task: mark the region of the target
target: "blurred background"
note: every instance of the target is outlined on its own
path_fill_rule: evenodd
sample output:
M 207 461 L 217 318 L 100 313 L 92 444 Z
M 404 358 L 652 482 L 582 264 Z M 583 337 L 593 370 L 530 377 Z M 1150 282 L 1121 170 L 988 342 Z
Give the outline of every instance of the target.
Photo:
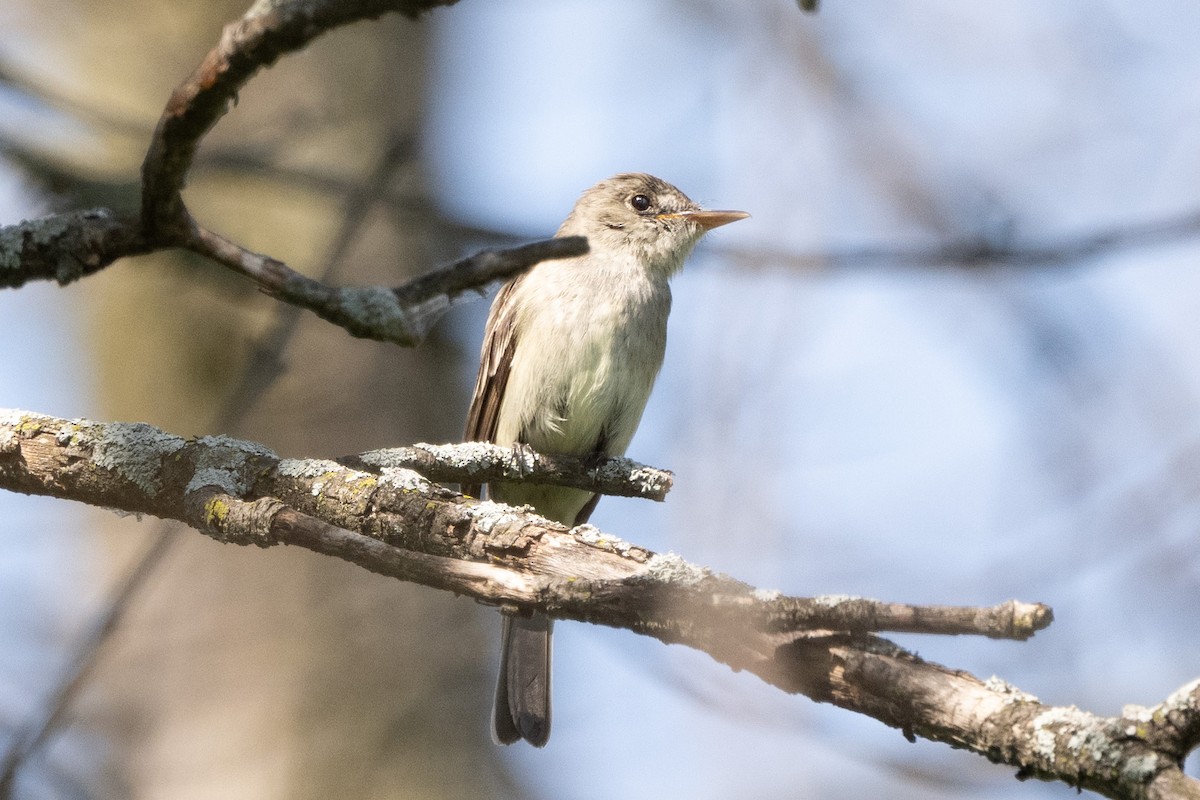
M 1200 270 L 1200 49 L 1200 6 L 1181 0 L 982 4 L 827 0 L 814 16 L 788 2 L 468 0 L 413 23 L 391 17 L 332 33 L 256 78 L 204 143 L 185 198 L 202 223 L 336 284 L 395 283 L 480 247 L 550 235 L 582 189 L 617 171 L 653 171 L 707 206 L 750 210 L 754 218 L 714 233 L 677 279 L 666 364 L 630 456 L 678 473 L 667 503 L 605 499 L 592 522 L 625 538 L 790 594 L 847 593 L 915 603 L 989 604 L 1013 597 L 1052 604 L 1057 622 L 1028 643 L 897 637 L 925 657 L 986 677 L 995 674 L 1046 701 L 1114 715 L 1127 703 L 1152 704 L 1200 673 Z M 57 734 L 18 771 L 13 797 L 325 798 L 330 797 L 1069 798 L 1072 788 L 1015 782 L 1012 770 L 777 691 L 691 652 L 609 629 L 562 623 L 556 639 L 555 732 L 547 749 L 495 748 L 486 735 L 499 626 L 494 610 L 385 579 L 304 551 L 234 549 L 182 531 L 136 595 Z M 380 446 L 459 438 L 488 302 L 459 306 L 416 351 L 356 340 L 310 315 L 291 314 L 211 262 L 169 253 L 130 260 L 65 289 L 40 284 L 0 293 L 0 404 L 65 416 L 147 421 L 182 435 L 224 432 L 264 442 L 284 455 L 332 456 Z M 0 218 L 5 224 L 63 207 L 135 207 L 138 166 L 164 101 L 246 4 L 139 0 L 10 0 L 0 8 Z M 162 527 L 62 503 L 0 494 L 0 746 L 42 713 L 79 641 Z

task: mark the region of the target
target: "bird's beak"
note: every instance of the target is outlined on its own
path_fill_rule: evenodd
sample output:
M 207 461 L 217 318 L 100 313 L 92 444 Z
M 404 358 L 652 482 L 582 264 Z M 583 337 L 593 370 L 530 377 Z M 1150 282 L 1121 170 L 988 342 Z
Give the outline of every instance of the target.
M 658 215 L 662 217 L 671 217 L 684 218 L 694 222 L 706 231 L 730 223 L 749 217 L 749 213 L 741 211 L 723 210 L 696 210 Z

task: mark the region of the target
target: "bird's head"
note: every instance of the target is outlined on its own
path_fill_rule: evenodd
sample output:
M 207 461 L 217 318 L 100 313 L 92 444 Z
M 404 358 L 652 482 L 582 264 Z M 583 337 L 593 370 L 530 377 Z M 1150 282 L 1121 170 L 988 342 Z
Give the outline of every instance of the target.
M 709 230 L 748 217 L 747 212 L 703 210 L 674 186 L 656 177 L 641 173 L 625 173 L 603 181 L 584 192 L 558 232 L 559 236 L 578 235 L 587 237 L 591 253 L 635 258 L 647 268 L 669 276 L 679 269 L 700 237 Z

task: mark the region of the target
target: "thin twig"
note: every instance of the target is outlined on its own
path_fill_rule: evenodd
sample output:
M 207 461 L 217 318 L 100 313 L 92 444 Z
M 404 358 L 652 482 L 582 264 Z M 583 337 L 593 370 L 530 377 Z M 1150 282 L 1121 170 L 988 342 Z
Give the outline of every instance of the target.
M 340 227 L 324 255 L 319 281 L 328 284 L 336 277 L 354 240 L 369 217 L 369 211 L 399 168 L 415 159 L 415 144 L 412 135 L 395 133 L 369 176 L 345 196 Z M 277 306 L 272 327 L 253 344 L 236 386 L 226 394 L 216 419 L 236 423 L 283 373 L 284 365 L 281 356 L 294 335 L 301 316 L 302 309 L 289 303 Z M 218 422 L 214 430 L 230 430 L 233 426 Z
M 541 261 L 578 256 L 587 253 L 587 240 L 581 237 L 567 237 L 545 240 L 503 250 L 484 250 L 394 288 L 381 286 L 334 288 L 298 273 L 279 260 L 244 249 L 213 232 L 195 225 L 184 245 L 251 278 L 264 291 L 292 305 L 308 309 L 354 336 L 389 342 L 408 347 L 418 344 L 460 293 L 521 271 Z
M 786 268 L 800 270 L 884 267 L 909 267 L 954 266 L 968 268 L 1007 266 L 1031 268 L 1078 264 L 1126 250 L 1159 246 L 1200 236 L 1200 211 L 1188 211 L 1169 218 L 1103 228 L 1076 235 L 1029 241 L 971 238 L 920 247 L 904 247 L 884 244 L 825 250 L 806 253 L 755 246 L 745 247 L 729 246 L 714 248 L 713 252 L 743 268 Z
M 481 442 L 436 445 L 420 443 L 407 447 L 380 449 L 337 459 L 338 463 L 358 469 L 375 472 L 385 469 L 412 469 L 431 481 L 447 483 L 478 484 L 499 480 L 520 481 L 578 488 L 613 496 L 639 497 L 662 502 L 673 485 L 673 474 L 669 471 L 647 466 L 626 458 L 600 458 L 538 453 L 527 447 L 509 447 Z
M 337 27 L 390 12 L 398 12 L 413 17 L 436 6 L 453 4 L 453 0 L 258 0 L 243 17 L 225 26 L 220 40 L 191 75 L 175 88 L 156 128 L 143 165 L 142 221 L 148 237 L 183 243 L 192 228 L 180 194 L 201 139 L 233 105 L 240 90 L 258 71 L 274 63 L 281 55 L 301 49 L 313 39 Z

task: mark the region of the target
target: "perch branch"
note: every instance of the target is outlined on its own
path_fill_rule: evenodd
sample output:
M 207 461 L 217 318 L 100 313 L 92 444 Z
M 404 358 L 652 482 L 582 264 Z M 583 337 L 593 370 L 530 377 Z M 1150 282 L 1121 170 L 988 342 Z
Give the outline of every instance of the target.
M 1072 707 L 1051 707 L 995 678 L 986 681 L 924 660 L 867 631 L 891 629 L 1025 638 L 1051 621 L 1048 607 L 1012 602 L 989 609 L 946 609 L 905 606 L 851 598 L 797 598 L 759 590 L 671 555 L 657 554 L 584 525 L 571 530 L 519 509 L 465 498 L 409 470 L 382 465 L 376 475 L 330 461 L 282 459 L 260 445 L 217 436 L 188 441 L 143 424 L 72 421 L 12 410 L 0 413 L 0 487 L 181 520 L 222 541 L 263 546 L 292 544 L 356 563 L 373 571 L 460 594 L 519 613 L 540 610 L 559 618 L 609 625 L 696 648 L 735 669 L 748 671 L 784 690 L 866 714 L 906 733 L 968 749 L 1019 769 L 1017 776 L 1056 780 L 1118 798 L 1197 798 L 1200 784 L 1181 773 L 1180 762 L 1200 732 L 1200 681 L 1185 686 L 1154 708 L 1129 707 L 1118 717 L 1100 717 Z
M 527 447 L 515 448 L 480 442 L 458 444 L 416 444 L 412 446 L 377 450 L 337 459 L 339 463 L 357 469 L 375 472 L 385 469 L 410 469 L 435 482 L 480 484 L 498 480 L 526 480 L 537 483 L 580 488 L 607 495 L 637 497 L 662 501 L 673 485 L 673 474 L 669 471 L 650 467 L 622 457 L 601 459 L 555 454 L 540 454 Z
M 285 508 L 405 551 L 482 564 L 521 577 L 476 590 L 471 595 L 486 603 L 546 611 L 561 618 L 615 625 L 666 638 L 713 626 L 752 630 L 769 637 L 789 637 L 799 632 L 897 630 L 936 633 L 964 633 L 1024 639 L 1050 623 L 1049 608 L 1012 602 L 989 609 L 925 608 L 842 597 L 797 598 L 760 590 L 728 577 L 621 541 L 588 525 L 569 530 L 533 514 L 495 503 L 474 501 L 433 483 L 411 469 L 381 466 L 377 475 L 322 459 L 282 459 L 260 445 L 219 436 L 186 440 L 142 423 L 106 423 L 58 419 L 28 412 L 0 411 L 0 489 L 54 496 L 187 522 L 223 540 L 265 545 L 295 542 L 265 533 L 270 524 L 249 527 L 230 521 L 226 495 L 245 503 L 274 503 L 272 514 Z M 473 445 L 450 447 L 459 469 L 470 470 Z M 573 485 L 592 485 L 591 467 L 583 463 Z M 494 464 L 492 448 L 483 447 L 483 467 Z M 703 620 L 689 618 L 688 608 L 703 606 Z M 375 571 L 388 571 L 369 559 L 355 562 Z

